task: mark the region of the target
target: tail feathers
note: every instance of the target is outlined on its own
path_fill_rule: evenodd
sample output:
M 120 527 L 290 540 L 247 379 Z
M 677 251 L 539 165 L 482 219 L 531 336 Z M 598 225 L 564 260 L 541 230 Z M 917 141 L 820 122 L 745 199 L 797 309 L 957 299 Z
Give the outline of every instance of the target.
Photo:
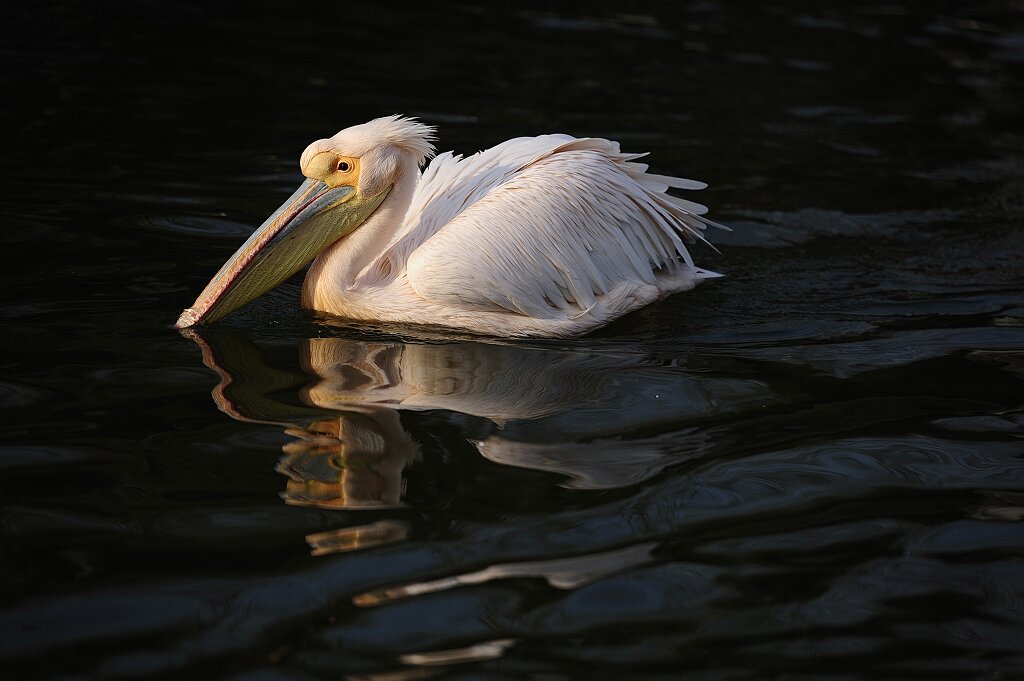
M 702 190 L 708 187 L 707 183 L 701 181 L 649 173 L 645 173 L 644 179 L 652 182 L 661 183 L 669 187 L 674 188 L 692 190 Z
M 694 271 L 694 280 L 701 281 L 711 279 L 724 277 L 725 275 L 708 270 L 697 268 Z

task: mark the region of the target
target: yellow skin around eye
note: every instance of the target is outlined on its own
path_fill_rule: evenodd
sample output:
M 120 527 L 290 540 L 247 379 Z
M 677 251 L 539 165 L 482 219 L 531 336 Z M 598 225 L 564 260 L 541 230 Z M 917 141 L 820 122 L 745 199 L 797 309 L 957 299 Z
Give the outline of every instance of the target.
M 331 152 L 323 152 L 312 158 L 303 173 L 308 177 L 320 180 L 332 188 L 344 186 L 358 187 L 360 167 L 358 158 L 337 155 Z M 340 170 L 338 166 L 344 163 L 348 164 L 348 170 Z

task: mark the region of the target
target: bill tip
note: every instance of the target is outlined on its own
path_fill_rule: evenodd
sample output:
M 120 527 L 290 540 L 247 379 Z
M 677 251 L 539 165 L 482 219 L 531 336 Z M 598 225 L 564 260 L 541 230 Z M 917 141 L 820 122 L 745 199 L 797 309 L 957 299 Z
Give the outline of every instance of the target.
M 178 319 L 172 327 L 176 329 L 181 329 L 190 327 L 194 325 L 199 321 L 200 315 L 194 308 L 188 308 L 183 311 Z

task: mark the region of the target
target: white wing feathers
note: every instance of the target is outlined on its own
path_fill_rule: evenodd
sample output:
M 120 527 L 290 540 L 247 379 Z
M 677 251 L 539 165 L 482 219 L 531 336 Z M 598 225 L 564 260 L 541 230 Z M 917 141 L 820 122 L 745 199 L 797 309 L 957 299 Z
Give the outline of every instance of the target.
M 403 227 L 395 236 L 380 258 L 391 265 L 384 270 L 398 271 L 403 267 L 411 253 L 464 210 L 509 179 L 522 168 L 552 153 L 560 146 L 576 139 L 566 135 L 544 135 L 536 137 L 514 138 L 464 159 L 461 155 L 445 152 L 435 157 L 423 171 L 406 214 Z
M 700 240 L 706 224 L 717 224 L 703 218 L 706 206 L 667 195 L 667 188 L 701 189 L 707 186 L 700 182 L 646 173 L 647 165 L 633 161 L 645 154 L 622 154 L 617 143 L 601 139 L 548 135 L 512 140 L 465 159 L 446 153 L 435 158 L 422 174 L 404 224 L 373 269 L 399 275 L 404 268 L 408 282 L 418 295 L 435 303 L 463 308 L 516 312 L 547 320 L 582 313 L 596 305 L 599 297 L 622 283 L 657 285 L 657 275 L 714 276 L 697 270 L 680 237 Z

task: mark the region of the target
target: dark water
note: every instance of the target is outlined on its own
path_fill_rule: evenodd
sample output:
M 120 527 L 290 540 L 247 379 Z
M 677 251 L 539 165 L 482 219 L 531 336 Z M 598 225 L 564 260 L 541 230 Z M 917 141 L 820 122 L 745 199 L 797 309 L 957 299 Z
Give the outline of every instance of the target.
M 348 4 L 183 6 L 153 1 L 114 7 L 72 1 L 3 9 L 2 285 L 0 654 L 6 678 L 341 679 L 1011 679 L 1024 670 L 1024 40 L 1021 4 L 1009 1 L 929 4 L 694 3 L 611 9 L 584 3 L 553 4 L 544 10 L 425 5 L 386 9 Z M 653 151 L 654 170 L 707 180 L 713 216 L 735 227 L 695 259 L 729 277 L 662 302 L 581 341 L 510 343 L 335 326 L 297 310 L 297 280 L 218 325 L 186 338 L 167 328 L 236 245 L 298 184 L 297 155 L 310 139 L 395 111 L 441 126 L 441 148 L 470 152 L 516 135 L 557 132 L 618 138 L 627 150 Z

